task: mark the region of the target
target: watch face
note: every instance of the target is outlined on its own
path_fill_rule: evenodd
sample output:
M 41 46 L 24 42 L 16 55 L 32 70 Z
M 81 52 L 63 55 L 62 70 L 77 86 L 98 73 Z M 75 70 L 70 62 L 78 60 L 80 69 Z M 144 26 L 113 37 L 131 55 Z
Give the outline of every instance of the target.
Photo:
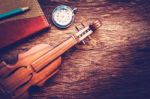
M 52 19 L 55 25 L 61 28 L 65 28 L 66 27 L 70 24 L 71 24 L 71 23 L 73 19 L 73 15 L 74 15 L 73 11 L 70 7 L 63 5 L 56 7 L 53 12 L 52 17 Z

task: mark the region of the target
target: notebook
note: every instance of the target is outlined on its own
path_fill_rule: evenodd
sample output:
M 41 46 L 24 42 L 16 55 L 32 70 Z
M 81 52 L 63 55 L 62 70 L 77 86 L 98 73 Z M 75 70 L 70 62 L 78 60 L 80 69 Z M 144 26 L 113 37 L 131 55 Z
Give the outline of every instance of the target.
M 43 11 L 41 9 L 39 4 L 37 0 L 0 0 L 0 14 L 20 7 L 24 7 L 29 6 L 30 8 L 30 10 L 26 12 L 9 18 L 2 20 L 0 20 L 0 49 L 1 49 L 8 46 L 9 45 L 14 43 L 25 38 L 38 32 L 49 27 L 50 27 L 48 22 L 45 17 Z

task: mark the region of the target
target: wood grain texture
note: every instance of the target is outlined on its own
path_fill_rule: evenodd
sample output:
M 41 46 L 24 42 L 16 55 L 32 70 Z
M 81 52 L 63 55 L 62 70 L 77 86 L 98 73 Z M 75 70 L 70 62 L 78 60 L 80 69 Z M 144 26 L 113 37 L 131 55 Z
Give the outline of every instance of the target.
M 43 10 L 51 24 L 51 15 L 52 11 L 57 5 L 64 4 L 74 7 L 76 7 L 79 9 L 76 15 L 74 24 L 67 29 L 61 30 L 52 25 L 51 29 L 47 33 L 43 32 L 38 35 L 34 36 L 19 44 L 6 51 L 2 52 L 1 57 L 3 59 L 17 53 L 24 52 L 37 44 L 43 43 L 47 43 L 51 45 L 51 46 L 55 46 L 66 39 L 70 35 L 75 32 L 74 26 L 78 24 L 87 20 L 91 21 L 97 18 L 101 20 L 103 24 L 101 28 L 96 32 L 92 35 L 92 39 L 86 39 L 86 45 L 80 44 L 70 50 L 63 55 L 62 64 L 60 70 L 53 78 L 48 80 L 46 84 L 42 87 L 40 92 L 35 93 L 31 93 L 31 98 L 40 99 L 150 99 L 150 62 L 150 23 L 150 0 L 39 0 Z

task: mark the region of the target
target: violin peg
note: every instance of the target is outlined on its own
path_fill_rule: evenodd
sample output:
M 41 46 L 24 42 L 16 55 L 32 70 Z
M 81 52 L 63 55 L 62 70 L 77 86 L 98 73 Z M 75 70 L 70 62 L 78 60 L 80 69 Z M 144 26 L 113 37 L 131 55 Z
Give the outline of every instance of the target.
M 77 26 L 76 25 L 75 28 L 78 32 L 79 30 Z
M 81 40 L 83 41 L 81 41 L 83 45 L 86 45 L 85 41 Z
M 82 27 L 84 27 L 86 26 L 82 23 L 81 22 Z

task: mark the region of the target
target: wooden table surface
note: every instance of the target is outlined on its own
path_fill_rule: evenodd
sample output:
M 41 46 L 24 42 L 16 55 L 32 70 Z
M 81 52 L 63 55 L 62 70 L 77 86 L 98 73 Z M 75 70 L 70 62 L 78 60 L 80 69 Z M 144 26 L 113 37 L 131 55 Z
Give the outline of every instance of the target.
M 1 56 L 1 58 L 9 57 L 9 55 L 24 52 L 31 48 L 37 44 L 43 43 L 47 43 L 54 47 L 55 46 L 66 39 L 67 37 L 76 32 L 75 25 L 77 25 L 81 22 L 89 22 L 93 21 L 97 18 L 101 20 L 103 24 L 101 28 L 96 32 L 92 35 L 91 39 L 85 39 L 86 45 L 80 44 L 76 46 L 67 52 L 63 56 L 63 61 L 61 65 L 60 71 L 52 78 L 48 80 L 44 86 L 42 87 L 40 92 L 32 93 L 30 98 L 41 99 L 150 99 L 150 17 L 150 0 L 39 0 L 39 2 L 50 24 L 51 22 L 51 14 L 53 9 L 57 6 L 61 4 L 65 4 L 72 7 L 77 7 L 78 11 L 75 17 L 75 21 L 68 29 L 62 30 L 58 29 L 51 23 L 51 29 L 47 32 L 43 32 L 33 37 L 28 38 L 21 44 L 16 47 L 4 52 Z

